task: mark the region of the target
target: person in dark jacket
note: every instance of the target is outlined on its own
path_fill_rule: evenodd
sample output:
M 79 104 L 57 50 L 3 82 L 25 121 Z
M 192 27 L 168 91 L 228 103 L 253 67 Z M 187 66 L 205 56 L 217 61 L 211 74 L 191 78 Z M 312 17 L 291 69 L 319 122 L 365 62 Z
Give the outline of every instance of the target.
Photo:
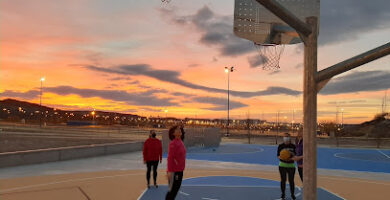
M 183 142 L 185 133 L 183 127 L 183 126 L 174 126 L 169 129 L 169 138 L 171 141 L 169 144 L 167 163 L 167 175 L 169 186 L 168 191 L 166 195 L 166 200 L 174 200 L 181 186 L 182 181 L 183 177 L 183 172 L 185 168 L 186 154 L 186 149 Z
M 145 142 L 143 148 L 143 154 L 144 164 L 146 164 L 147 168 L 146 176 L 147 182 L 147 187 L 150 188 L 150 178 L 151 168 L 153 168 L 153 175 L 154 185 L 157 189 L 158 185 L 157 184 L 157 169 L 159 161 L 161 164 L 162 160 L 162 144 L 160 140 L 156 138 L 156 134 L 154 130 L 151 130 L 150 133 L 149 137 Z
M 288 175 L 289 184 L 290 186 L 291 198 L 294 200 L 296 199 L 295 194 L 295 185 L 294 181 L 295 171 L 295 167 L 294 160 L 291 159 L 296 155 L 296 148 L 294 144 L 291 144 L 291 140 L 290 135 L 289 133 L 285 133 L 283 139 L 284 142 L 278 146 L 277 155 L 279 159 L 279 171 L 281 179 L 281 193 L 282 191 L 281 199 L 284 200 L 285 198 L 285 191 L 287 175 Z M 281 157 L 280 155 L 282 151 L 284 151 L 285 150 L 289 151 L 289 155 L 291 155 L 286 159 Z

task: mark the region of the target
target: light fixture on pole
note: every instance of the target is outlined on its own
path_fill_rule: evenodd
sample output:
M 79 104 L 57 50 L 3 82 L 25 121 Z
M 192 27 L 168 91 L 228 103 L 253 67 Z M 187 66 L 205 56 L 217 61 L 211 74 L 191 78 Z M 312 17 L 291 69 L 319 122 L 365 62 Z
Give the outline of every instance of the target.
M 278 111 L 277 114 L 276 118 L 277 122 L 277 132 L 275 136 L 275 144 L 278 144 L 278 140 L 279 130 L 280 129 L 279 124 L 279 119 L 280 111 Z
M 230 73 L 234 71 L 234 67 L 232 66 L 230 67 L 225 67 L 225 73 L 229 74 L 228 75 L 228 95 L 227 106 L 228 104 L 227 109 L 227 123 L 226 132 L 226 136 L 229 136 L 229 127 L 230 119 L 229 115 L 230 109 Z

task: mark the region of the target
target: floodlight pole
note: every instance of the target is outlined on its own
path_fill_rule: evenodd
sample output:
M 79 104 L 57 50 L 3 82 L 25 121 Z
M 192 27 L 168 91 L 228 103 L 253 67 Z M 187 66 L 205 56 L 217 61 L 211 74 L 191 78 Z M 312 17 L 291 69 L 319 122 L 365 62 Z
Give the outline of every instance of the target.
M 226 134 L 227 138 L 230 134 L 229 133 L 230 116 L 230 73 L 234 71 L 234 67 L 232 66 L 230 67 L 225 67 L 225 73 L 227 73 L 228 77 L 228 83 L 227 98 L 228 96 L 227 101 L 227 121 Z
M 41 78 L 40 83 L 40 102 L 39 106 L 40 104 L 40 110 L 39 108 L 40 112 L 40 129 L 42 126 L 42 116 L 43 114 L 41 110 L 42 110 L 42 97 L 43 91 L 42 93 L 43 89 L 43 84 L 44 78 Z

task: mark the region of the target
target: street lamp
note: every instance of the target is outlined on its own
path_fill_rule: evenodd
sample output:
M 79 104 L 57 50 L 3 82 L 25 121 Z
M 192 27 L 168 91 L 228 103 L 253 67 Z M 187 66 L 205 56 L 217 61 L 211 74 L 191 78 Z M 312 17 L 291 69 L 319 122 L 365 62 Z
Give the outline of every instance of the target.
M 42 109 L 42 103 L 43 87 L 43 82 L 45 81 L 45 77 L 42 77 L 40 80 L 41 87 L 40 88 L 40 110 L 43 110 Z M 40 118 L 40 127 L 42 127 L 42 115 L 43 115 L 42 111 L 41 111 Z
M 93 125 L 95 125 L 95 113 L 96 115 L 95 111 L 95 110 L 91 112 L 91 114 L 93 117 Z
M 227 106 L 228 104 L 227 111 L 227 123 L 226 136 L 229 136 L 229 125 L 230 121 L 229 123 L 230 117 L 229 119 L 230 103 L 230 73 L 234 71 L 234 67 L 232 65 L 229 69 L 229 67 L 225 67 L 225 73 L 229 74 L 228 75 L 228 95 Z
M 168 110 L 166 109 L 164 111 L 167 119 L 167 116 Z
M 341 122 L 341 126 L 343 126 L 343 114 L 344 108 L 341 109 L 342 118 Z

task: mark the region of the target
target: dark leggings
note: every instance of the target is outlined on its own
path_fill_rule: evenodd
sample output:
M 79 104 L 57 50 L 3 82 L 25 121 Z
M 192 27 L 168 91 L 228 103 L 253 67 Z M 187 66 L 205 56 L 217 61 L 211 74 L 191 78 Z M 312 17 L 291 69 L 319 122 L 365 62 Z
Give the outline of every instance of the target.
M 298 167 L 298 170 L 301 181 L 303 182 L 303 168 L 302 167 Z
M 160 161 L 147 161 L 147 171 L 146 175 L 148 186 L 150 183 L 150 177 L 151 169 L 153 166 L 153 176 L 154 184 L 156 184 L 157 175 L 157 171 L 158 163 Z
M 295 188 L 294 178 L 295 174 L 295 167 L 291 168 L 288 168 L 279 166 L 279 170 L 281 179 L 281 187 L 282 197 L 285 197 L 286 177 L 287 179 L 286 175 L 288 174 L 288 178 L 289 182 L 291 195 L 294 196 Z
M 183 176 L 183 172 L 174 172 L 171 177 L 168 177 L 169 187 L 168 194 L 167 192 L 165 200 L 174 200 L 181 186 Z

